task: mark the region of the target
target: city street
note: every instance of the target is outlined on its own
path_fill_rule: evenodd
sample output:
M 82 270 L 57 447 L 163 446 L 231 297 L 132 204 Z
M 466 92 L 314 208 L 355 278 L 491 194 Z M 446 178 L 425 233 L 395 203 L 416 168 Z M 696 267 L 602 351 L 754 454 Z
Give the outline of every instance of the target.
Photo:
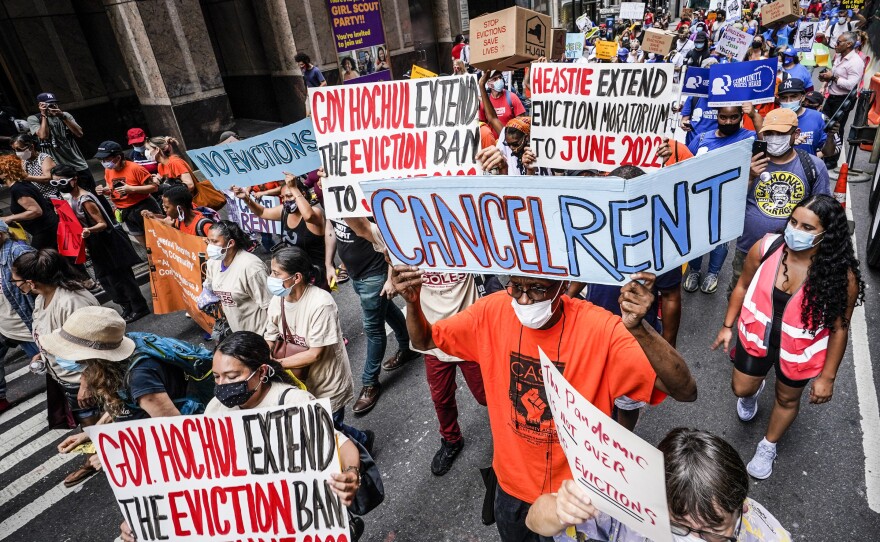
M 811 405 L 804 399 L 800 416 L 779 447 L 779 456 L 771 479 L 752 483 L 751 496 L 766 506 L 792 533 L 795 541 L 872 540 L 880 525 L 880 431 L 875 384 L 880 378 L 878 364 L 871 364 L 870 344 L 876 352 L 880 317 L 880 273 L 861 270 L 868 286 L 866 305 L 853 317 L 851 341 L 839 373 L 832 402 L 821 406 Z M 470 396 L 466 386 L 459 390 L 460 418 L 467 445 L 449 474 L 441 478 L 431 475 L 428 464 L 439 445 L 436 420 L 420 360 L 394 373 L 383 374 L 384 394 L 376 408 L 363 418 L 346 417 L 350 424 L 377 432 L 376 450 L 387 493 L 386 501 L 366 518 L 365 541 L 497 541 L 496 528 L 483 526 L 479 519 L 484 488 L 477 469 L 490 464 L 492 449 L 486 412 Z M 0 540 L 108 541 L 117 536 L 121 516 L 102 473 L 72 490 L 65 489 L 60 481 L 80 463 L 82 457 L 57 455 L 55 446 L 67 432 L 46 430 L 44 383 L 19 362 L 6 367 L 13 403 L 24 394 L 31 396 L 0 417 Z M 710 295 L 684 294 L 683 319 L 678 344 L 697 379 L 700 397 L 695 404 L 676 404 L 672 399 L 644 414 L 636 432 L 656 444 L 669 429 L 682 425 L 710 430 L 730 440 L 747 462 L 762 436 L 772 404 L 772 392 L 761 395 L 758 418 L 748 425 L 738 421 L 729 382 L 731 369 L 726 355 L 708 349 L 720 325 L 725 305 L 723 294 Z M 348 283 L 336 293 L 357 388 L 365 350 L 358 303 Z M 198 342 L 200 332 L 182 313 L 144 318 L 130 329 L 167 334 Z M 870 217 L 866 214 L 868 183 L 850 185 L 859 254 L 864 257 L 864 242 Z M 726 265 L 721 284 L 727 284 L 730 265 Z

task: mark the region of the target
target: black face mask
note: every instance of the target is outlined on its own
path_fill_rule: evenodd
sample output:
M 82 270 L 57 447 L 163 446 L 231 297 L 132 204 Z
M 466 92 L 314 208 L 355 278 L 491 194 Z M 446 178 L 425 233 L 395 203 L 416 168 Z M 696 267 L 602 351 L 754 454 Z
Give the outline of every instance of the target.
M 727 124 L 723 124 L 719 123 L 718 129 L 722 134 L 726 136 L 730 136 L 737 133 L 740 129 L 739 123 Z
M 285 201 L 283 204 L 285 212 L 286 211 L 291 214 L 297 211 L 298 207 L 296 200 L 292 200 L 294 201 Z
M 68 184 L 57 186 L 58 191 L 62 193 L 72 193 L 73 189 L 73 187 L 69 182 Z
M 214 395 L 225 407 L 230 408 L 239 407 L 250 399 L 255 393 L 259 386 L 251 391 L 248 387 L 248 382 L 253 376 L 257 374 L 255 370 L 249 377 L 241 381 L 215 385 Z

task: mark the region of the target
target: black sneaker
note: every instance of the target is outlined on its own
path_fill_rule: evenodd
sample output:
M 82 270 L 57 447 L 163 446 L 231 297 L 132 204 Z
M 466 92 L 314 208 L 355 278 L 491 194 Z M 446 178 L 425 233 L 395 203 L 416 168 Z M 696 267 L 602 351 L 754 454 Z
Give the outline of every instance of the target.
M 367 438 L 366 443 L 364 443 L 364 448 L 373 456 L 373 448 L 375 440 L 375 433 L 371 430 L 364 430 L 363 432 Z
M 431 464 L 431 472 L 437 476 L 441 476 L 447 473 L 450 469 L 455 459 L 463 448 L 464 442 L 463 438 L 455 443 L 450 443 L 441 438 L 441 447 L 435 455 Z
M 360 539 L 363 534 L 365 529 L 365 525 L 363 519 L 357 516 L 350 516 L 349 520 L 350 534 L 352 542 L 356 542 Z

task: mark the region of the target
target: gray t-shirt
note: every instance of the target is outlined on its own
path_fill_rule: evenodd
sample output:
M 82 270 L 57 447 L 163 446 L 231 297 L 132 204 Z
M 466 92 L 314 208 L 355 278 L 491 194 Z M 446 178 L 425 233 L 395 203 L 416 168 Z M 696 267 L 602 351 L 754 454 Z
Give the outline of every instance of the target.
M 829 177 L 827 169 L 823 161 L 815 156 L 808 156 L 814 163 L 817 174 L 813 186 L 809 184 L 799 156 L 795 155 L 792 161 L 780 165 L 769 162 L 766 170 L 770 175 L 770 179 L 766 181 L 756 179 L 747 194 L 744 230 L 737 242 L 737 251 L 748 252 L 754 244 L 766 234 L 783 230 L 791 213 L 798 203 L 814 194 L 829 194 Z
M 61 118 L 51 116 L 47 118 L 50 133 L 49 138 L 41 141 L 43 151 L 49 154 L 57 164 L 69 165 L 80 171 L 88 169 L 89 167 L 67 126 Z M 30 115 L 27 120 L 30 133 L 36 136 L 41 124 L 40 115 Z M 62 116 L 70 121 L 75 122 L 74 118 L 70 113 L 64 112 Z

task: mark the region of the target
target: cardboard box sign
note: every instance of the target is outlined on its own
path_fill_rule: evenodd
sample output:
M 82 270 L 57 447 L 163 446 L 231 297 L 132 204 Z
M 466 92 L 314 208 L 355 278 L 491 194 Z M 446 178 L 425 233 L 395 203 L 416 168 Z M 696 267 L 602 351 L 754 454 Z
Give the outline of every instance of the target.
M 551 53 L 547 60 L 556 60 L 564 58 L 566 45 L 566 29 L 560 28 L 553 28 L 551 32 Z
M 540 13 L 519 7 L 513 7 L 471 19 L 471 65 L 482 70 L 512 70 L 524 67 L 539 57 L 548 57 L 551 52 L 551 22 L 549 17 Z
M 777 0 L 768 4 L 761 8 L 761 12 L 762 24 L 766 26 L 775 23 L 789 23 L 798 20 L 801 14 L 801 10 L 798 0 Z
M 682 19 L 686 17 L 692 20 L 693 18 L 693 8 L 682 8 L 680 16 Z
M 641 44 L 641 47 L 644 51 L 666 56 L 673 49 L 677 35 L 673 32 L 650 28 L 645 31 Z

